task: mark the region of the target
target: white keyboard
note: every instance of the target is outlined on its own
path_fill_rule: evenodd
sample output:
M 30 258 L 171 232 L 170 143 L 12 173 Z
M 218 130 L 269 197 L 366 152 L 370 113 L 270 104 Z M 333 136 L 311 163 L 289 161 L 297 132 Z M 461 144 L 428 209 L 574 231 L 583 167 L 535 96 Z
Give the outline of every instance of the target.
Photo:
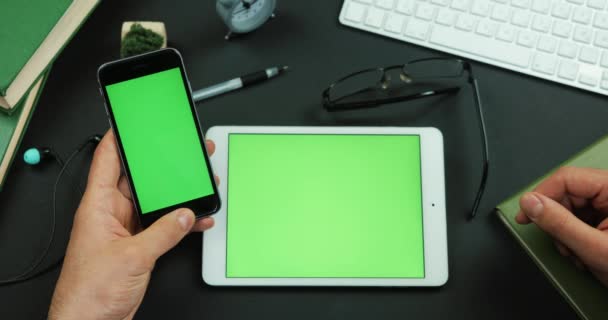
M 340 16 L 340 22 L 345 25 L 404 41 L 457 55 L 608 96 L 608 0 L 345 0 Z

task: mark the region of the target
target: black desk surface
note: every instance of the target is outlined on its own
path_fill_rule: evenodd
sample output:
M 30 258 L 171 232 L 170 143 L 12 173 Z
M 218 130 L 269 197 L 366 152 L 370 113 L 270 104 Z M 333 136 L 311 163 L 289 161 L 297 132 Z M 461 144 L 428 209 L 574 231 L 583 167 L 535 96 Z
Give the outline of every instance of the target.
M 103 1 L 56 61 L 19 152 L 33 145 L 52 146 L 61 154 L 67 155 L 90 134 L 106 132 L 108 125 L 96 84 L 96 70 L 101 63 L 118 58 L 121 23 L 127 20 L 165 21 L 171 44 L 183 53 L 193 90 L 251 71 L 279 64 L 288 64 L 293 71 L 275 80 L 200 104 L 198 108 L 205 129 L 215 125 L 364 125 L 435 126 L 443 132 L 445 137 L 450 281 L 443 287 L 435 289 L 321 288 L 216 288 L 205 285 L 201 279 L 201 235 L 191 235 L 157 263 L 148 291 L 136 319 L 310 319 L 363 319 L 386 318 L 437 319 L 455 318 L 462 319 L 573 319 L 575 314 L 491 212 L 495 205 L 568 157 L 605 134 L 608 109 L 606 97 L 555 84 L 479 63 L 473 63 L 485 105 L 491 161 L 489 181 L 478 219 L 469 224 L 465 218 L 474 197 L 480 174 L 480 143 L 470 88 L 454 96 L 436 100 L 388 106 L 382 109 L 335 116 L 320 112 L 321 92 L 329 83 L 346 74 L 364 68 L 402 63 L 415 58 L 444 55 L 435 51 L 347 28 L 337 22 L 341 1 L 279 1 L 278 17 L 255 33 L 229 42 L 224 41 L 225 28 L 214 10 L 214 1 Z M 33 169 L 16 160 L 0 198 L 0 277 L 4 278 L 25 268 L 39 253 L 48 238 L 52 184 L 59 169 L 53 164 Z M 0 288 L 0 319 L 41 318 L 46 311 L 59 273 L 59 269 L 26 283 Z M 57 238 L 50 255 L 53 260 L 64 252 L 74 211 L 80 197 L 69 178 L 59 186 Z M 85 151 L 70 169 L 85 180 L 91 155 Z

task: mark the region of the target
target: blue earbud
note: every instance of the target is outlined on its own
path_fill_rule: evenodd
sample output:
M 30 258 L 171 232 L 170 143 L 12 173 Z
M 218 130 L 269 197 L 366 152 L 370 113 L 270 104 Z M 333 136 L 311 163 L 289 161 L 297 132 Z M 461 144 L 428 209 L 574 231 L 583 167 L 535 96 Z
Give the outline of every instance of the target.
M 44 147 L 40 147 L 38 148 L 32 148 L 28 149 L 24 152 L 23 159 L 26 164 L 34 166 L 40 164 L 46 158 L 53 158 L 59 165 L 63 167 L 64 163 L 60 156 L 53 152 L 50 148 Z M 84 149 L 87 145 L 91 143 L 97 145 L 101 140 L 103 136 L 95 134 L 91 136 L 74 151 L 74 155 L 78 153 Z
M 37 165 L 46 158 L 49 157 L 54 157 L 54 156 L 50 149 L 45 147 L 41 148 L 31 148 L 25 151 L 23 158 L 24 162 L 29 165 Z
M 30 148 L 24 153 L 23 158 L 25 163 L 31 165 L 35 165 L 39 164 L 42 158 L 42 155 L 39 149 L 35 148 Z

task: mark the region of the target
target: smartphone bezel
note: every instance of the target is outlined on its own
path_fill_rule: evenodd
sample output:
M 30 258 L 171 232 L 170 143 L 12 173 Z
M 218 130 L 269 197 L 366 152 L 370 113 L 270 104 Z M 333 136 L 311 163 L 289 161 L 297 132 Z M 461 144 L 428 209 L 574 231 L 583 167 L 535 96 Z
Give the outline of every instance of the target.
M 177 50 L 168 48 L 103 64 L 98 70 L 98 80 L 100 87 L 100 91 L 104 99 L 106 113 L 115 136 L 124 172 L 128 179 L 132 200 L 141 224 L 145 227 L 150 225 L 164 215 L 178 208 L 190 208 L 195 214 L 197 219 L 211 215 L 217 212 L 221 205 L 219 196 L 200 123 L 193 99 L 190 86 L 181 55 Z M 204 154 L 206 168 L 213 187 L 213 194 L 167 207 L 143 214 L 140 205 L 137 193 L 134 187 L 133 180 L 120 135 L 120 130 L 117 126 L 111 104 L 106 90 L 106 86 L 167 70 L 177 67 L 181 70 L 183 84 L 187 93 L 191 112 L 194 118 L 199 140 Z

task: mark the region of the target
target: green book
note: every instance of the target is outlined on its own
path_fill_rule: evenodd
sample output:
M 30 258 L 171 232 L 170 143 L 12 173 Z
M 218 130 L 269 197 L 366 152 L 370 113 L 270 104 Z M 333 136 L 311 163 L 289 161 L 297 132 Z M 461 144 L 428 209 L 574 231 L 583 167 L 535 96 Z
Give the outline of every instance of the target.
M 48 71 L 40 77 L 26 95 L 26 96 L 15 108 L 15 112 L 11 115 L 0 113 L 0 190 L 2 189 L 11 164 L 16 155 L 16 152 L 35 107 L 43 87 L 47 78 Z
M 2 15 L 0 22 L 0 77 L 0 110 L 11 113 L 39 77 L 47 68 L 93 10 L 99 0 L 1 0 L 0 5 L 0 11 Z
M 514 219 L 519 210 L 519 200 L 523 193 L 530 191 L 550 174 L 550 173 L 526 188 L 500 204 L 497 208 L 498 215 L 507 228 L 527 252 L 533 260 L 562 295 L 575 310 L 582 319 L 591 320 L 608 319 L 608 288 L 604 286 L 588 272 L 579 270 L 569 259 L 560 255 L 555 247 L 552 239 L 534 224 L 522 225 L 517 224 Z M 567 161 L 562 165 L 608 169 L 608 136 L 584 150 L 573 158 Z

